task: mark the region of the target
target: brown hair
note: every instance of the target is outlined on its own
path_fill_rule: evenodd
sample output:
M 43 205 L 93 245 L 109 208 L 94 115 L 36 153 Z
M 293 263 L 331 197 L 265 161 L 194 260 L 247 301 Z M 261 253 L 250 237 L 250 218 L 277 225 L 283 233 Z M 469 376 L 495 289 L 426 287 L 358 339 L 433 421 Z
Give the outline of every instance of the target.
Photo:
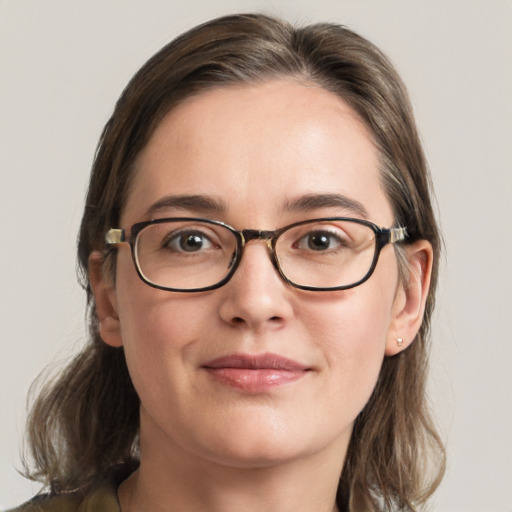
M 390 62 L 373 44 L 346 28 L 331 23 L 294 27 L 282 21 L 262 15 L 236 15 L 216 19 L 193 29 L 171 42 L 150 59 L 133 78 L 121 96 L 99 142 L 79 236 L 78 253 L 81 279 L 87 292 L 90 335 L 87 345 L 58 378 L 41 392 L 31 411 L 28 430 L 34 465 L 31 477 L 40 480 L 55 493 L 90 487 L 121 463 L 138 463 L 138 418 L 139 400 L 130 380 L 122 350 L 109 347 L 100 339 L 94 301 L 88 277 L 88 258 L 93 250 L 104 250 L 104 234 L 110 227 L 118 225 L 129 187 L 134 161 L 165 114 L 184 99 L 207 89 L 235 84 L 253 84 L 284 77 L 316 84 L 340 96 L 357 112 L 370 129 L 380 153 L 381 174 L 383 185 L 394 210 L 396 222 L 406 226 L 411 240 L 427 239 L 435 250 L 432 281 L 422 326 L 413 344 L 397 356 L 385 358 L 377 385 L 370 400 L 356 420 L 338 491 L 338 504 L 345 509 L 356 511 L 403 509 L 414 510 L 429 497 L 440 481 L 444 467 L 443 447 L 431 421 L 425 394 L 429 329 L 437 280 L 440 241 L 431 202 L 429 176 L 406 90 Z

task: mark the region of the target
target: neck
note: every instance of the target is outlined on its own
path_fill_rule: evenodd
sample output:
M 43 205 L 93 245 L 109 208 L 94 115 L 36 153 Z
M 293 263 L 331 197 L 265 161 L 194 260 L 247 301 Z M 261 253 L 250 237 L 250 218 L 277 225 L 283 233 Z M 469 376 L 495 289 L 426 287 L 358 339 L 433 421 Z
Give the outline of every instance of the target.
M 238 512 L 242 510 L 246 512 L 330 512 L 337 511 L 335 499 L 347 443 L 342 442 L 340 446 L 331 446 L 324 450 L 290 460 L 253 464 L 245 463 L 238 466 L 205 459 L 168 442 L 164 450 L 152 435 L 149 443 L 141 428 L 141 464 L 139 470 L 121 485 L 119 495 L 122 512 L 138 512 L 149 510 L 156 512 Z

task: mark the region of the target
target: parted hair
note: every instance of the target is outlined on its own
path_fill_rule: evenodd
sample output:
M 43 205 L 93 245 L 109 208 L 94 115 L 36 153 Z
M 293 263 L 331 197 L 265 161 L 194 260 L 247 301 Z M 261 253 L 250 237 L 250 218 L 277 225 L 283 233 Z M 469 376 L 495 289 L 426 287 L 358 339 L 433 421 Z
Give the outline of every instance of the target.
M 93 250 L 105 252 L 105 271 L 115 273 L 115 256 L 105 250 L 104 235 L 110 227 L 117 226 L 129 191 L 135 159 L 147 143 L 160 121 L 171 109 L 185 99 L 213 88 L 262 83 L 274 79 L 289 79 L 322 87 L 347 101 L 370 130 L 379 153 L 381 182 L 393 209 L 396 223 L 407 227 L 409 243 L 423 238 L 431 243 L 434 251 L 433 274 L 422 325 L 411 347 L 393 357 L 385 357 L 373 395 L 356 419 L 336 497 L 341 510 L 360 511 L 416 510 L 430 497 L 442 478 L 444 467 L 444 449 L 431 419 L 426 392 L 430 326 L 438 273 L 440 237 L 433 210 L 429 173 L 406 90 L 392 64 L 372 43 L 343 26 L 322 23 L 300 27 L 265 15 L 251 14 L 221 17 L 190 30 L 166 45 L 134 75 L 115 106 L 114 112 L 103 130 L 95 157 L 78 242 L 78 274 L 88 296 L 88 339 L 82 351 L 53 379 L 42 385 L 32 406 L 27 427 L 27 474 L 55 494 L 91 488 L 121 466 L 138 466 L 139 399 L 130 379 L 122 348 L 113 348 L 102 342 L 88 272 L 88 259 Z

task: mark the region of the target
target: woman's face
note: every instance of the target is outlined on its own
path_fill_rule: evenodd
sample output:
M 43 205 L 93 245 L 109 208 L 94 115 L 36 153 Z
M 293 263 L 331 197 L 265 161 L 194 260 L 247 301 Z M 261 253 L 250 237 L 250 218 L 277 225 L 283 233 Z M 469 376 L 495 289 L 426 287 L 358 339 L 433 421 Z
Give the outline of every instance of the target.
M 123 345 L 131 376 L 141 400 L 141 449 L 165 457 L 180 455 L 239 467 L 264 466 L 324 453 L 343 459 L 354 420 L 371 395 L 385 354 L 396 341 L 396 322 L 403 300 L 393 246 L 384 247 L 373 276 L 362 285 L 345 291 L 315 292 L 298 290 L 283 282 L 270 261 L 264 241 L 249 242 L 241 263 L 231 281 L 217 290 L 195 293 L 176 293 L 151 288 L 138 277 L 126 243 L 118 249 L 115 287 L 104 283 L 106 301 L 95 286 L 103 340 L 112 345 Z M 364 217 L 362 211 L 324 197 L 335 194 L 361 204 L 367 218 L 383 228 L 394 225 L 392 210 L 379 181 L 378 156 L 368 131 L 351 108 L 338 97 L 318 87 L 281 80 L 260 85 L 223 88 L 203 93 L 182 103 L 165 117 L 136 162 L 134 179 L 122 215 L 121 226 L 129 231 L 131 224 L 153 218 L 181 216 L 202 217 L 223 221 L 240 230 L 247 228 L 273 230 L 301 220 L 332 216 Z M 175 201 L 180 196 L 201 196 L 210 201 Z M 306 196 L 317 198 L 306 206 L 290 207 Z M 243 368 L 227 368 L 238 363 Z

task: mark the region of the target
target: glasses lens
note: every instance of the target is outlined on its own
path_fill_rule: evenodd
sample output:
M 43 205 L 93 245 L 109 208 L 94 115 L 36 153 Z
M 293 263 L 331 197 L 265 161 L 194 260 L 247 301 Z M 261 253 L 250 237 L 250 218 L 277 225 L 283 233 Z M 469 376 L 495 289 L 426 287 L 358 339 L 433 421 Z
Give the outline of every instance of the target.
M 375 233 L 370 227 L 356 222 L 339 220 L 315 221 L 302 224 L 291 228 L 282 233 L 276 244 L 275 251 L 277 260 L 284 275 L 295 285 L 319 288 L 332 288 L 350 286 L 365 278 L 372 266 L 376 248 Z
M 136 261 L 140 272 L 145 280 L 157 286 L 180 290 L 190 290 L 203 288 L 215 285 L 224 279 L 229 272 L 237 252 L 237 240 L 234 234 L 224 226 L 197 221 L 166 221 L 166 222 L 150 224 L 140 231 L 137 238 L 135 248 Z

